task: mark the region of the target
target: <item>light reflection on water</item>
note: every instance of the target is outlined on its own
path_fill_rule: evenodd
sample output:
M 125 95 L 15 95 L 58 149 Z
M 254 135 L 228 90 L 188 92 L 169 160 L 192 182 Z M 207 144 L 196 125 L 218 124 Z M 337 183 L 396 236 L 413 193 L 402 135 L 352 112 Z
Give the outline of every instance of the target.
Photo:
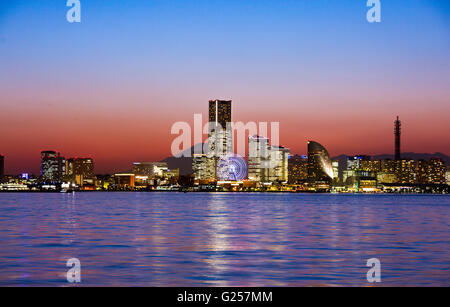
M 66 286 L 66 260 L 73 257 L 81 259 L 82 285 L 150 286 L 303 286 L 326 285 L 372 286 L 366 280 L 368 258 L 380 258 L 382 267 L 382 285 L 423 285 L 450 286 L 450 197 L 445 195 L 339 195 L 220 193 L 105 193 L 37 194 L 20 194 L 0 194 L 0 285 L 45 285 Z

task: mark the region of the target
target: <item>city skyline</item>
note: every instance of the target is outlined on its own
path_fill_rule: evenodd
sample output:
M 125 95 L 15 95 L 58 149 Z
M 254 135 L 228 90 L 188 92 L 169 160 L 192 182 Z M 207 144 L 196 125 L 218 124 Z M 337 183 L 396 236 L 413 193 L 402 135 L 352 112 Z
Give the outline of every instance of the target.
M 132 164 L 136 161 L 162 161 L 166 158 L 172 157 L 170 154 L 167 156 L 157 160 L 147 159 L 134 159 L 127 158 L 126 166 L 123 169 L 116 165 L 110 165 L 106 166 L 107 171 L 98 171 L 98 159 L 93 155 L 82 154 L 78 155 L 73 155 L 53 149 L 48 149 L 44 150 L 40 150 L 38 154 L 38 165 L 31 168 L 38 171 L 30 171 L 30 169 L 26 169 L 22 166 L 20 167 L 20 171 L 16 173 L 8 172 L 8 162 L 4 162 L 9 158 L 4 154 L 0 153 L 0 156 L 2 160 L 2 170 L 5 175 L 18 175 L 26 173 L 39 176 L 42 172 L 41 167 L 41 157 L 44 152 L 53 152 L 58 155 L 69 157 L 72 159 L 92 159 L 96 161 L 95 174 L 111 174 L 127 170 L 130 164 Z M 362 150 L 352 153 L 330 154 L 330 158 L 337 158 L 341 156 L 357 156 L 362 154 L 370 156 L 383 156 L 385 155 L 392 156 L 393 161 L 397 159 L 397 152 L 399 153 L 402 159 L 409 159 L 409 156 L 403 156 L 403 150 L 397 149 L 397 141 L 396 128 L 397 122 L 402 122 L 398 115 L 394 122 L 394 126 L 393 135 L 391 132 L 392 140 L 391 150 L 383 153 L 375 153 L 375 154 Z M 302 152 L 290 152 L 290 156 L 299 155 L 307 155 L 308 151 L 306 147 Z M 432 156 L 435 154 L 440 154 L 447 155 L 442 152 L 414 152 L 414 154 L 428 154 Z M 404 140 L 402 134 L 401 148 L 404 148 Z M 307 139 L 303 142 L 309 143 L 311 139 Z M 175 137 L 171 134 L 172 139 Z M 405 152 L 409 154 L 413 152 Z M 284 144 L 289 147 L 289 144 Z M 206 141 L 207 137 L 203 140 Z
M 290 147 L 291 153 L 306 154 L 304 142 L 310 139 L 324 143 L 331 156 L 359 154 L 392 154 L 392 119 L 399 114 L 405 127 L 402 137 L 402 152 L 450 153 L 450 141 L 447 136 L 450 119 L 449 86 L 450 23 L 448 1 L 415 1 L 407 8 L 398 3 L 383 3 L 383 21 L 379 24 L 367 24 L 365 1 L 355 1 L 345 6 L 324 1 L 279 3 L 261 0 L 255 1 L 196 3 L 186 1 L 155 3 L 132 1 L 137 6 L 91 1 L 83 5 L 83 20 L 81 24 L 69 24 L 65 19 L 66 7 L 58 1 L 33 3 L 25 1 L 0 4 L 0 63 L 4 69 L 0 70 L 1 113 L 0 154 L 5 156 L 5 172 L 15 174 L 26 172 L 38 173 L 40 151 L 56 150 L 68 156 L 87 156 L 95 158 L 97 174 L 125 170 L 132 161 L 158 161 L 170 156 L 171 126 L 176 121 L 191 121 L 193 113 L 201 113 L 207 118 L 204 103 L 213 98 L 234 100 L 233 121 L 280 121 L 280 143 Z M 226 23 L 212 23 L 218 18 Z M 134 18 L 120 19 L 123 14 Z

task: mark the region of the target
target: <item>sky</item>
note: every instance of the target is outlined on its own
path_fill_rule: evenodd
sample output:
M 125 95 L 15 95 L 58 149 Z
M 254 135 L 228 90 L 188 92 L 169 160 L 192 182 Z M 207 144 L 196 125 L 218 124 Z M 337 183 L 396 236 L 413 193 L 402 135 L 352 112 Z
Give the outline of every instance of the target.
M 39 173 L 39 154 L 41 150 L 59 150 L 65 157 L 88 156 L 95 158 L 96 174 L 130 169 L 132 161 L 158 161 L 170 155 L 172 142 L 171 127 L 177 121 L 193 122 L 193 113 L 202 113 L 206 119 L 209 99 L 233 99 L 233 121 L 280 121 L 280 143 L 293 153 L 306 154 L 306 140 L 315 140 L 325 146 L 332 156 L 343 154 L 380 154 L 393 152 L 393 121 L 398 114 L 403 124 L 402 151 L 450 154 L 450 2 L 446 0 L 381 0 L 381 23 L 368 23 L 366 0 L 247 0 L 81 0 L 81 23 L 68 23 L 66 0 L 27 1 L 19 0 L 10 1 L 0 0 L 0 154 L 4 155 L 6 172 L 12 174 L 26 172 Z

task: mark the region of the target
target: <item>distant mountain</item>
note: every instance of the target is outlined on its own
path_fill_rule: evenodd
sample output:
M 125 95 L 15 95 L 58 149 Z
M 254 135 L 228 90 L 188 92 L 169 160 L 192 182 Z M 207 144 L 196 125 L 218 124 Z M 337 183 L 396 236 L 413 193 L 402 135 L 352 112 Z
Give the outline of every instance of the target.
M 194 152 L 195 149 L 201 150 L 203 144 L 197 144 L 195 145 L 189 149 L 183 152 L 182 153 L 183 156 L 179 158 L 172 157 L 168 157 L 161 161 L 162 162 L 166 162 L 168 165 L 169 169 L 172 169 L 179 168 L 180 172 L 180 175 L 187 175 L 192 174 L 192 156 Z M 190 152 L 190 156 L 188 157 L 184 156 Z

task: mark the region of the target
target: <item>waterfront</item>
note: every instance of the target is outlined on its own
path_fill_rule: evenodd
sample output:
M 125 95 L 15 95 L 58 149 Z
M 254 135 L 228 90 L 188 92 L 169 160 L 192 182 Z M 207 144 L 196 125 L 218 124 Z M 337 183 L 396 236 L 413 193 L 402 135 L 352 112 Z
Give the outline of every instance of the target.
M 450 195 L 352 195 L 269 193 L 99 193 L 14 193 L 0 194 L 0 285 L 55 286 L 66 286 L 67 259 L 76 257 L 81 261 L 82 285 L 141 286 L 319 286 L 324 285 L 371 286 L 366 279 L 368 258 L 378 258 L 381 262 L 382 286 L 410 286 L 415 285 L 438 286 L 450 286 Z

